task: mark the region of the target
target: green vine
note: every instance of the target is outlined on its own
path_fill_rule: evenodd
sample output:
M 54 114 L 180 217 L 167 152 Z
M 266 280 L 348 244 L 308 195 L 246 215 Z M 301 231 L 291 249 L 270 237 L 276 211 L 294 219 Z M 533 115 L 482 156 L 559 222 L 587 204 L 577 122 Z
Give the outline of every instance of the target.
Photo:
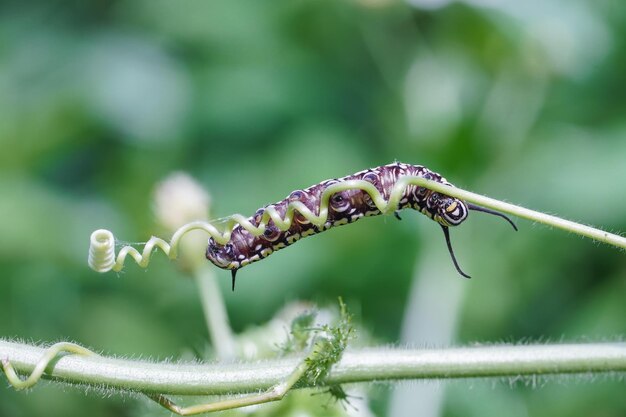
M 217 395 L 256 392 L 273 387 L 283 382 L 300 366 L 305 370 L 304 356 L 291 356 L 255 362 L 211 363 L 157 363 L 100 356 L 78 345 L 63 342 L 46 348 L 0 339 L 0 355 L 5 373 L 10 383 L 23 389 L 32 387 L 42 378 L 76 384 L 110 388 L 115 390 L 178 395 Z M 347 349 L 325 379 L 315 382 L 319 388 L 340 384 L 381 380 L 436 379 L 545 376 L 575 374 L 623 377 L 626 372 L 626 342 L 605 342 L 605 343 L 497 345 L 448 348 L 425 348 L 419 349 L 385 348 Z M 302 380 L 298 387 L 309 387 L 310 381 Z M 26 380 L 19 379 L 17 373 L 29 375 Z M 61 355 L 65 352 L 80 354 Z

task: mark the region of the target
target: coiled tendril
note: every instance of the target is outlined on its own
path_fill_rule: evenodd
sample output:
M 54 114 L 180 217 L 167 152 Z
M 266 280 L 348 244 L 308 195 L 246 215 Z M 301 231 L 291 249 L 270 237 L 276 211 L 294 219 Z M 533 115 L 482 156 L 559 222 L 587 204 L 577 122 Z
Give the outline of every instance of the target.
M 284 231 L 289 229 L 296 211 L 317 227 L 322 227 L 328 219 L 330 197 L 335 193 L 352 189 L 358 189 L 367 193 L 382 214 L 392 213 L 398 208 L 401 197 L 406 187 L 412 185 L 428 188 L 443 187 L 447 191 L 455 188 L 417 176 L 406 176 L 398 179 L 394 186 L 387 201 L 373 184 L 364 180 L 348 180 L 328 186 L 321 195 L 319 210 L 317 215 L 299 201 L 291 201 L 288 206 L 283 218 L 272 205 L 265 207 L 260 223 L 257 227 L 241 214 L 234 214 L 221 221 L 224 225 L 223 233 L 211 222 L 199 221 L 191 222 L 183 226 L 176 231 L 169 243 L 160 238 L 153 236 L 146 242 L 141 252 L 129 245 L 122 247 L 116 257 L 115 250 L 115 239 L 113 233 L 105 229 L 96 230 L 91 234 L 88 262 L 90 267 L 96 272 L 122 271 L 127 256 L 131 256 L 142 269 L 147 267 L 154 249 L 159 248 L 172 260 L 177 259 L 179 242 L 185 234 L 193 230 L 204 230 L 218 243 L 224 245 L 229 242 L 232 231 L 238 224 L 255 236 L 262 236 L 270 219 L 279 230 Z

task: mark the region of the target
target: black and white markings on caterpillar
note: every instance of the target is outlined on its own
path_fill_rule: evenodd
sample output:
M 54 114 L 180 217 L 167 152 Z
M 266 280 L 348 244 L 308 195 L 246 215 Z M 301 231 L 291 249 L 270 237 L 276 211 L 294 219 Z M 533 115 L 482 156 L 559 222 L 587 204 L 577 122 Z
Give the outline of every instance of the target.
M 262 234 L 255 234 L 239 223 L 233 228 L 228 242 L 222 245 L 210 237 L 205 257 L 218 267 L 231 270 L 233 291 L 237 269 L 265 258 L 271 254 L 290 245 L 307 236 L 317 234 L 334 227 L 352 223 L 363 217 L 382 215 L 381 204 L 390 203 L 394 188 L 403 177 L 420 177 L 452 186 L 445 178 L 423 166 L 398 162 L 358 172 L 339 179 L 331 179 L 301 190 L 295 190 L 282 200 L 259 209 L 248 221 L 256 228 L 266 224 Z M 408 208 L 416 210 L 438 223 L 443 231 L 447 247 L 455 267 L 462 276 L 470 278 L 459 266 L 451 245 L 449 227 L 457 226 L 467 219 L 469 210 L 480 211 L 502 217 L 517 231 L 515 224 L 504 214 L 482 207 L 415 185 L 406 184 L 391 211 L 388 206 L 385 212 L 393 212 L 399 220 L 399 211 Z M 329 195 L 325 191 L 330 188 L 338 190 Z M 371 187 L 369 192 L 363 185 Z M 274 213 L 268 217 L 266 212 Z

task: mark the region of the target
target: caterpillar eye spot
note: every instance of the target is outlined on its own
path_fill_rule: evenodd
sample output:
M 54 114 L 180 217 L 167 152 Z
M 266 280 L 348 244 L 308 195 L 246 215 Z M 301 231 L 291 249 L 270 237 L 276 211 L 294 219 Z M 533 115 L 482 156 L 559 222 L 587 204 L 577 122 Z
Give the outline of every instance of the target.
M 334 194 L 330 199 L 330 207 L 337 212 L 343 212 L 348 210 L 351 206 L 351 202 L 347 195 L 345 191 L 340 193 Z
M 263 235 L 264 239 L 268 241 L 273 242 L 277 240 L 281 234 L 280 230 L 275 226 L 270 226 L 268 225 L 263 233 Z
M 298 201 L 302 200 L 305 195 L 302 191 L 298 190 L 295 190 L 297 191 L 293 191 L 289 196 L 288 199 L 290 202 L 294 201 Z
M 371 172 L 369 173 L 368 173 L 363 176 L 363 180 L 367 181 L 375 185 L 379 182 L 379 176 L 376 174 Z

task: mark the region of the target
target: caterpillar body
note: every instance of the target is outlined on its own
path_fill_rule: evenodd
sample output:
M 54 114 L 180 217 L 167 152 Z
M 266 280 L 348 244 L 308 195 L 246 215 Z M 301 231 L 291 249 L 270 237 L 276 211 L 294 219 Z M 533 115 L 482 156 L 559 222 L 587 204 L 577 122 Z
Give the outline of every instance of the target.
M 382 214 L 368 192 L 360 189 L 349 189 L 333 193 L 329 198 L 326 221 L 321 225 L 316 225 L 296 209 L 288 230 L 280 230 L 271 218 L 267 223 L 263 234 L 256 236 L 240 225 L 234 227 L 226 244 L 219 244 L 213 238 L 209 239 L 206 255 L 207 259 L 218 267 L 232 271 L 232 285 L 234 290 L 236 273 L 238 269 L 265 258 L 275 252 L 289 246 L 302 238 L 320 233 L 331 228 L 351 223 L 365 217 Z M 285 199 L 259 209 L 248 221 L 257 227 L 261 224 L 263 215 L 270 206 L 284 219 L 290 203 L 299 202 L 316 215 L 320 215 L 323 192 L 331 185 L 352 180 L 362 180 L 372 184 L 387 202 L 398 179 L 407 176 L 421 177 L 452 186 L 443 176 L 423 166 L 396 162 L 391 164 L 361 171 L 342 178 L 326 180 L 305 189 L 292 191 Z M 419 211 L 438 223 L 442 228 L 450 254 L 458 272 L 465 277 L 470 278 L 459 267 L 451 247 L 448 228 L 460 224 L 467 219 L 469 210 L 482 211 L 503 217 L 517 230 L 514 224 L 503 214 L 467 203 L 461 200 L 421 187 L 409 184 L 404 188 L 395 211 L 396 217 L 400 218 L 397 212 L 408 207 Z

